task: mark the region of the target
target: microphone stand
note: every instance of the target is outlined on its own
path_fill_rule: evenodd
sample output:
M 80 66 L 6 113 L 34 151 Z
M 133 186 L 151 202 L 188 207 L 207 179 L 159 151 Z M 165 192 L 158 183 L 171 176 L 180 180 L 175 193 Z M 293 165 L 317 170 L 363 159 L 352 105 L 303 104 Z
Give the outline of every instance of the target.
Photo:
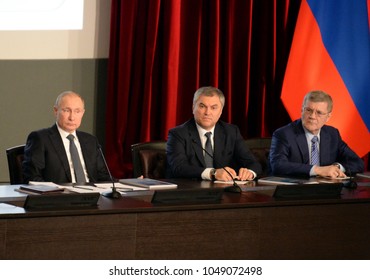
M 227 170 L 223 167 L 221 168 L 226 171 L 232 178 L 233 184 L 232 186 L 228 186 L 224 188 L 224 191 L 227 192 L 237 193 L 241 193 L 242 191 L 240 187 L 235 181 L 235 180 Z
M 115 186 L 115 182 L 114 182 L 113 178 L 109 169 L 103 153 L 100 144 L 99 146 L 99 150 L 106 168 L 107 170 L 112 183 L 112 187 L 111 191 L 107 191 L 102 193 L 103 196 L 110 198 L 117 199 L 121 197 L 122 196 L 120 192 L 118 192 Z
M 225 167 L 221 167 L 225 172 L 229 174 L 232 179 L 233 183 L 233 185 L 231 186 L 224 187 L 224 191 L 227 192 L 237 193 L 241 193 L 242 191 L 240 187 L 235 181 L 234 177 L 232 175 Z M 200 147 L 203 151 L 215 161 L 214 157 L 205 149 L 194 139 L 192 139 L 192 142 Z

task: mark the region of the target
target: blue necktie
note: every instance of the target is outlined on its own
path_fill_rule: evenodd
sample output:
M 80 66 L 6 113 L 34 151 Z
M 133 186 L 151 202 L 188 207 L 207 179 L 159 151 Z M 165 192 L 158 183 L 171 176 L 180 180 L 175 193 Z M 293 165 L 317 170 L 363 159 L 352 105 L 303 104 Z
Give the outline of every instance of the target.
M 312 146 L 311 144 L 311 165 L 320 165 L 319 157 L 318 144 L 318 138 L 319 137 L 315 136 L 311 139 Z
M 206 162 L 206 167 L 213 167 L 213 151 L 211 141 L 211 132 L 204 133 L 207 138 L 205 146 L 205 150 L 208 152 L 204 154 L 205 164 Z
M 84 173 L 80 159 L 77 148 L 74 142 L 74 135 L 70 134 L 67 137 L 70 142 L 70 152 L 72 160 L 74 170 L 75 174 L 76 182 L 79 183 L 85 183 L 86 181 L 85 175 Z

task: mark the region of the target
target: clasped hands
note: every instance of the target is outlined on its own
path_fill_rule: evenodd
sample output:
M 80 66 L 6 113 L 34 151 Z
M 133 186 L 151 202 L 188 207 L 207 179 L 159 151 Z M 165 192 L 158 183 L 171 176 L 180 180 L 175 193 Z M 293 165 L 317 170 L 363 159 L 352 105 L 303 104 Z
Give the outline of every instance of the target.
M 333 179 L 338 178 L 345 178 L 346 176 L 346 174 L 342 171 L 340 169 L 337 165 L 331 165 L 327 166 L 315 166 L 315 168 L 314 170 L 318 176 L 333 178 Z
M 240 168 L 238 174 L 237 174 L 235 170 L 229 167 L 225 167 L 224 169 L 222 168 L 216 170 L 216 174 L 215 175 L 216 180 L 224 181 L 239 180 L 241 181 L 252 180 L 254 179 L 254 173 L 250 170 L 246 168 Z M 233 177 L 229 176 L 232 175 Z

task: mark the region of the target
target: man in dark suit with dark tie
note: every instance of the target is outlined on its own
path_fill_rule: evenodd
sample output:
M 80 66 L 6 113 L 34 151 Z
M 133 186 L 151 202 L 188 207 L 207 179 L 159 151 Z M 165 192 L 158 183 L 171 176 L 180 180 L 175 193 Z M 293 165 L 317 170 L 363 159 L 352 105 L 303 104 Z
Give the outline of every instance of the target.
M 311 91 L 304 98 L 301 113 L 301 119 L 295 121 L 283 127 L 278 129 L 273 133 L 270 154 L 270 160 L 271 174 L 278 176 L 321 176 L 335 178 L 353 174 L 364 171 L 364 162 L 350 148 L 342 139 L 338 130 L 332 126 L 324 125 L 332 115 L 333 102 L 331 96 L 322 91 Z
M 249 149 L 241 135 L 238 127 L 219 120 L 224 106 L 225 100 L 223 93 L 218 89 L 213 87 L 202 87 L 195 92 L 193 100 L 193 112 L 194 118 L 181 125 L 174 128 L 169 131 L 167 145 L 167 177 L 178 178 L 191 178 L 211 180 L 222 180 L 227 181 L 232 180 L 232 177 L 239 180 L 252 180 L 263 171 L 261 166 Z
M 77 131 L 81 123 L 85 110 L 84 105 L 84 101 L 80 95 L 72 91 L 68 91 L 60 94 L 57 98 L 54 107 L 54 113 L 56 117 L 56 123 L 51 127 L 31 132 L 28 136 L 24 154 L 23 169 L 25 181 L 44 181 L 58 183 L 82 183 L 104 181 L 110 181 L 109 173 L 107 171 L 100 150 L 100 146 L 96 137 L 90 134 L 81 131 Z

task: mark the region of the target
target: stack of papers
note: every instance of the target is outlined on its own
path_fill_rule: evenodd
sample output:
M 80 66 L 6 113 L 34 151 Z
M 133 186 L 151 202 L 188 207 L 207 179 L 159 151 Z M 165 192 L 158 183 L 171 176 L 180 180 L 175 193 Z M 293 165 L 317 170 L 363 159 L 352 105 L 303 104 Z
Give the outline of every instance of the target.
M 63 187 L 66 189 L 72 192 L 81 193 L 87 193 L 94 192 L 103 193 L 107 191 L 112 189 L 113 185 L 113 183 L 95 183 L 94 186 L 79 185 Z M 142 188 L 137 188 L 119 183 L 115 182 L 114 186 L 118 192 L 123 193 L 139 190 L 142 190 Z
M 287 177 L 283 177 L 269 176 L 271 177 L 266 177 L 259 179 L 258 178 L 258 183 L 262 183 L 278 185 L 289 185 L 306 184 L 310 184 L 331 183 L 338 183 L 338 181 L 349 180 L 352 178 L 348 177 L 336 177 L 338 178 L 324 177 L 319 176 L 317 177 L 313 177 L 309 179 L 291 178 Z
M 42 182 L 30 181 L 28 185 L 21 185 L 19 188 L 15 189 L 16 191 L 28 194 L 46 194 L 62 192 L 64 191 L 64 187 L 58 185 L 51 182 Z
M 242 181 L 240 180 L 231 181 L 233 180 L 227 181 L 223 181 L 217 180 L 213 182 L 215 183 L 224 184 L 228 184 L 233 185 L 234 183 L 234 182 L 239 185 L 243 185 L 247 184 L 253 180 Z
M 271 177 L 266 177 L 258 179 L 258 183 L 264 183 L 278 185 L 288 185 L 307 184 L 316 184 L 320 183 L 316 181 L 311 181 L 304 179 L 290 178 L 286 177 L 282 177 L 270 176 Z
M 56 186 L 38 185 L 21 185 L 18 190 L 21 191 L 38 194 L 47 194 L 59 192 L 63 192 L 65 190 L 62 188 L 60 188 Z
M 130 179 L 120 179 L 119 182 L 127 186 L 133 186 L 148 190 L 171 189 L 173 189 L 177 188 L 177 184 L 176 184 L 169 182 L 163 181 L 147 178 L 132 178 Z
M 23 185 L 18 188 L 17 191 L 26 193 L 31 194 L 42 194 L 56 192 L 62 192 L 65 190 L 76 193 L 93 193 L 91 192 L 103 193 L 107 191 L 112 189 L 114 183 L 96 183 L 93 185 L 77 185 L 69 186 L 59 185 L 52 182 L 40 182 L 30 181 L 28 185 Z M 135 191 L 157 190 L 162 189 L 173 189 L 177 188 L 177 184 L 171 183 L 169 182 L 156 180 L 148 178 L 131 178 L 129 179 L 121 179 L 120 182 L 115 182 L 114 185 L 117 191 L 123 193 Z

